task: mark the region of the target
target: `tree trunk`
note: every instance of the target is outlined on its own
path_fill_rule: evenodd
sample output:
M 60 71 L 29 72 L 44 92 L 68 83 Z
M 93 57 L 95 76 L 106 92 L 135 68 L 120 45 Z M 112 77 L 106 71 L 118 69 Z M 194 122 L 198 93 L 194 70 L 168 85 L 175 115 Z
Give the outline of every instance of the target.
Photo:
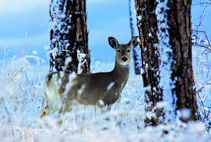
M 143 83 L 144 87 L 150 86 L 150 89 L 145 92 L 146 111 L 151 111 L 154 113 L 156 113 L 156 117 L 150 118 L 146 118 L 145 121 L 146 125 L 157 125 L 159 122 L 158 118 L 162 115 L 160 109 L 159 111 L 154 109 L 157 103 L 163 100 L 163 95 L 162 90 L 159 86 L 159 78 L 160 80 L 159 71 L 159 57 L 158 44 L 157 29 L 158 31 L 156 15 L 154 11 L 155 11 L 157 4 L 154 0 L 136 0 L 137 23 L 137 25 L 139 30 L 139 34 L 141 41 L 141 46 L 142 68 L 142 73 Z
M 172 78 L 174 78 L 175 82 L 175 87 L 172 91 L 176 94 L 177 99 L 176 104 L 176 110 L 179 110 L 183 108 L 188 108 L 192 111 L 190 119 L 197 119 L 197 108 L 196 91 L 197 90 L 193 89 L 194 83 L 193 71 L 192 62 L 192 51 L 191 30 L 191 22 L 190 17 L 191 11 L 190 13 L 191 7 L 191 0 L 179 0 L 175 1 L 172 1 L 168 2 L 168 5 L 169 9 L 167 12 L 168 16 L 168 20 L 170 40 L 169 44 L 173 47 L 173 59 L 174 61 L 172 65 Z
M 133 48 L 133 53 L 134 65 L 135 73 L 136 75 L 140 75 L 141 73 L 141 52 L 139 48 L 140 47 L 135 47 L 137 48 Z M 131 39 L 136 36 L 135 33 L 134 24 L 136 23 L 135 20 L 135 14 L 133 13 L 134 9 L 132 8 L 134 5 L 133 0 L 129 0 L 129 12 L 130 20 L 129 18 L 130 23 Z
M 50 71 L 55 71 L 76 72 L 77 74 L 79 61 L 78 58 L 78 54 L 77 50 L 79 50 L 81 54 L 82 53 L 86 53 L 86 57 L 84 58 L 85 62 L 80 68 L 82 68 L 82 73 L 89 73 L 90 71 L 90 61 L 88 45 L 88 37 L 86 19 L 86 1 L 84 0 L 75 0 L 71 1 L 67 0 L 51 0 L 50 9 L 50 65 Z M 66 60 L 69 58 L 71 60 Z
M 150 86 L 150 90 L 146 91 L 145 100 L 147 104 L 146 110 L 156 113 L 156 118 L 148 118 L 144 121 L 150 125 L 156 125 L 163 121 L 159 117 L 165 118 L 167 122 L 175 118 L 176 111 L 184 108 L 188 108 L 192 111 L 190 119 L 196 119 L 196 112 L 197 108 L 196 101 L 196 94 L 193 88 L 194 83 L 193 78 L 192 62 L 191 51 L 192 47 L 191 40 L 191 32 L 190 11 L 191 1 L 186 2 L 185 0 L 156 0 L 158 1 L 152 0 L 136 0 L 137 24 L 141 41 L 142 69 L 143 70 L 142 74 L 144 87 Z M 160 107 L 155 107 L 157 103 L 163 101 L 168 103 L 172 109 L 157 109 Z

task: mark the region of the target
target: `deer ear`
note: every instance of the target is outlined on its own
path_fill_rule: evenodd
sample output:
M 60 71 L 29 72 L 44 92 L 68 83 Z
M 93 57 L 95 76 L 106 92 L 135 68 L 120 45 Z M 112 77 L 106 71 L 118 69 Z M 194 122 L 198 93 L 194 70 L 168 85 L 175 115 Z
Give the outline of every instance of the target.
M 110 46 L 115 49 L 118 47 L 118 42 L 114 37 L 110 37 L 108 38 L 109 44 Z
M 131 41 L 127 44 L 133 48 L 134 48 L 138 45 L 139 41 L 140 43 L 139 36 L 137 36 L 133 38 L 132 37 Z

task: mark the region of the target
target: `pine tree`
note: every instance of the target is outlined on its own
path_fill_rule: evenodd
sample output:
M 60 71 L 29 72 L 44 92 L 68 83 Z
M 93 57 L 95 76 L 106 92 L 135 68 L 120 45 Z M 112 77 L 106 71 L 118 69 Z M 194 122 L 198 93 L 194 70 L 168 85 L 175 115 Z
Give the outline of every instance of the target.
M 196 93 L 193 88 L 194 82 L 192 64 L 192 55 L 191 51 L 192 47 L 191 40 L 191 27 L 190 14 L 191 0 L 186 1 L 186 0 L 175 1 L 171 0 L 136 0 L 137 24 L 141 41 L 142 70 L 143 70 L 142 74 L 144 87 L 149 86 L 151 87 L 145 93 L 146 111 L 154 112 L 157 117 L 147 118 L 145 119 L 146 125 L 156 125 L 164 120 L 168 121 L 173 118 L 177 111 L 186 108 L 190 109 L 192 113 L 191 114 L 190 119 L 196 119 L 197 117 L 196 112 L 197 108 L 196 99 Z M 167 102 L 171 107 L 158 108 L 158 103 L 163 101 Z
M 51 0 L 50 9 L 50 71 L 57 71 L 74 72 L 78 73 L 78 66 L 79 62 L 78 58 L 78 54 L 81 53 L 86 55 L 83 59 L 83 63 L 80 67 L 82 71 L 82 73 L 89 73 L 90 71 L 90 61 L 88 45 L 88 37 L 86 19 L 87 19 L 86 14 L 86 1 L 84 0 Z
M 141 73 L 141 53 L 139 45 L 138 47 L 134 48 L 133 49 L 133 53 L 134 65 L 135 73 L 136 75 L 140 75 Z M 135 21 L 134 17 L 135 19 L 135 14 L 133 13 L 134 9 L 132 8 L 134 5 L 133 0 L 129 0 L 128 3 L 129 1 L 129 12 L 130 20 L 129 18 L 130 24 L 131 38 L 135 37 L 136 36 L 138 35 L 135 35 Z

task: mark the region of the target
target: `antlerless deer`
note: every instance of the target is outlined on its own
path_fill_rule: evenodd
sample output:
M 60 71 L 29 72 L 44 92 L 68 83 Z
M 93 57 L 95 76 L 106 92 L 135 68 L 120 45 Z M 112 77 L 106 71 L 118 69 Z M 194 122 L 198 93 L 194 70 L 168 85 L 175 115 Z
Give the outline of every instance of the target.
M 106 105 L 110 105 L 114 103 L 121 97 L 121 93 L 128 80 L 129 74 L 131 55 L 131 49 L 137 46 L 139 42 L 138 37 L 134 37 L 128 44 L 119 44 L 117 40 L 113 37 L 109 37 L 108 40 L 111 47 L 115 49 L 116 52 L 115 65 L 114 69 L 110 72 L 103 72 L 87 74 L 77 74 L 71 80 L 71 73 L 57 72 L 50 73 L 46 76 L 45 85 L 45 93 L 47 101 L 47 106 L 44 110 L 43 108 L 41 117 L 48 113 L 52 113 L 56 111 L 63 112 L 71 111 L 71 106 L 75 104 L 92 105 L 96 105 L 100 106 L 101 105 L 105 106 Z

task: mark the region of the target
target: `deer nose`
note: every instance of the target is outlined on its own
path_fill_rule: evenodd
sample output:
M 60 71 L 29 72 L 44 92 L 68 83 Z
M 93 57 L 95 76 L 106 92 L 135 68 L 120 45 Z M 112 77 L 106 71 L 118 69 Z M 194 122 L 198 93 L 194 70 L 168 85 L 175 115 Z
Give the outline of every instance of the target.
M 123 58 L 122 56 L 122 61 L 125 62 L 129 59 L 128 58 L 124 56 Z

